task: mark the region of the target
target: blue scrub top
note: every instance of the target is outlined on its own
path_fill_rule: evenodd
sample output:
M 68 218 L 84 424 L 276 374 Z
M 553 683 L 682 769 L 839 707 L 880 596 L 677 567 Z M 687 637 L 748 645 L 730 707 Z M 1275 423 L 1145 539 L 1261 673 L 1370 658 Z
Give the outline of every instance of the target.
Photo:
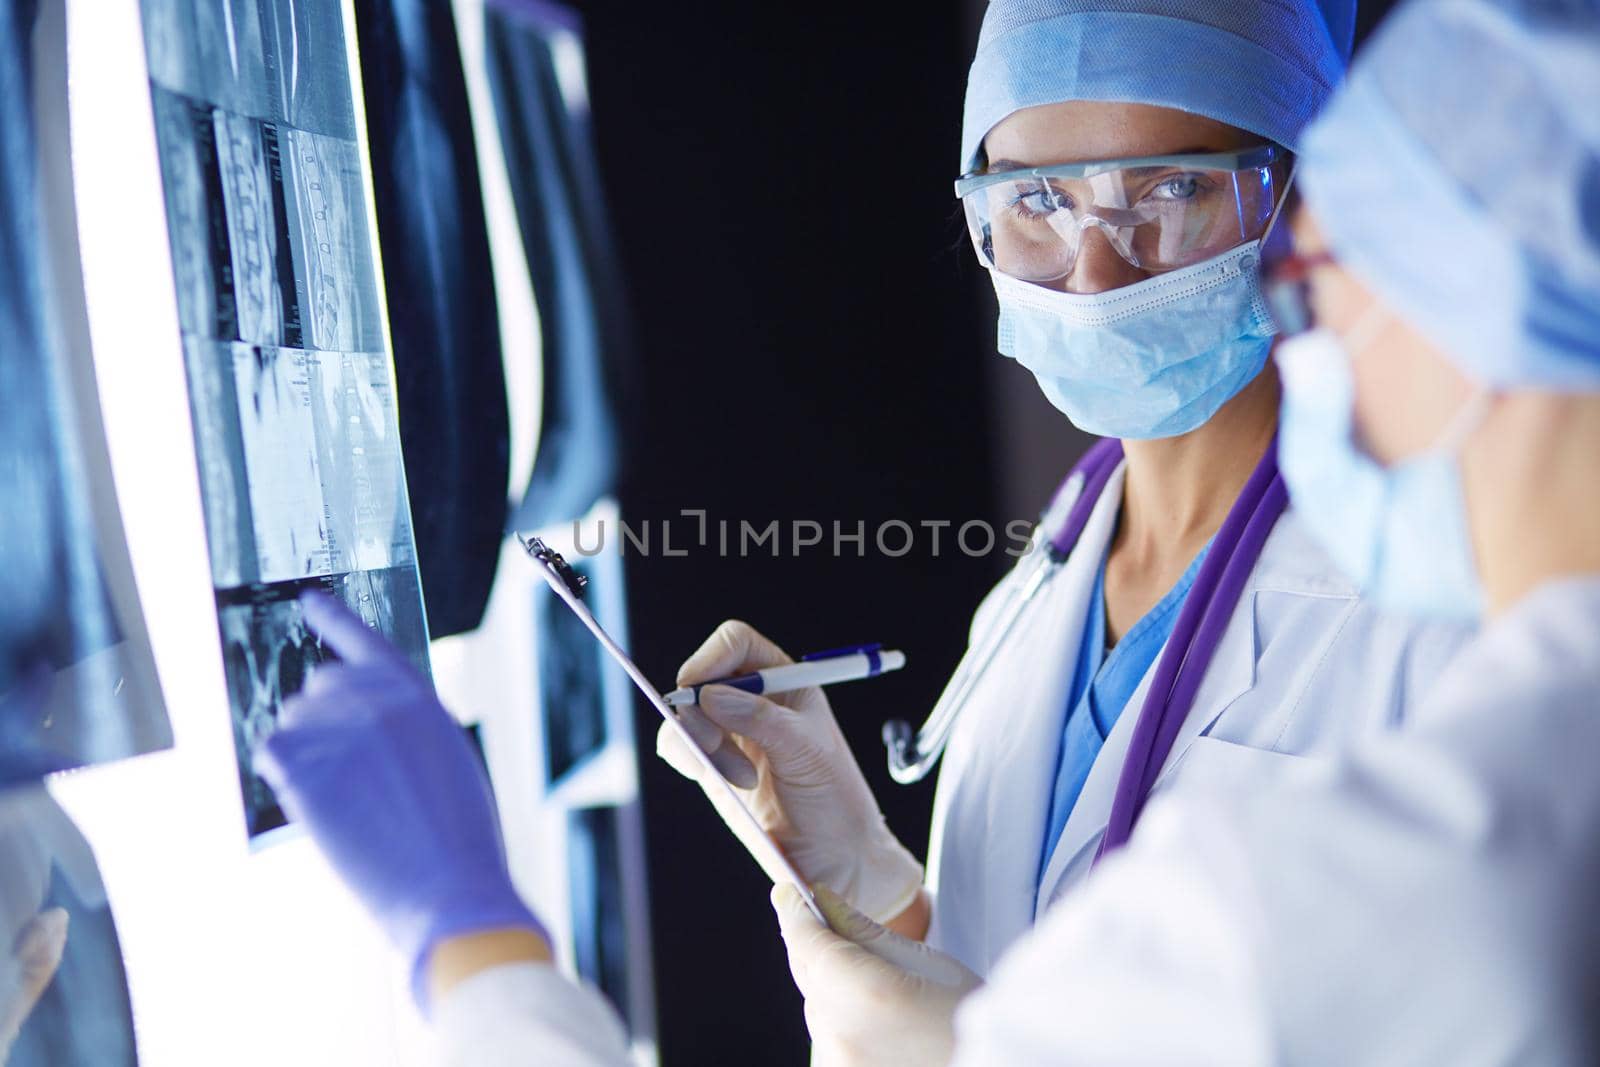
M 1207 551 L 1203 548 L 1171 590 L 1107 653 L 1104 585 L 1106 562 L 1102 559 L 1094 587 L 1068 698 L 1046 831 L 1042 844 L 1036 887 L 1042 884 L 1046 868 L 1103 743 L 1173 631 L 1179 610 L 1191 587 Z

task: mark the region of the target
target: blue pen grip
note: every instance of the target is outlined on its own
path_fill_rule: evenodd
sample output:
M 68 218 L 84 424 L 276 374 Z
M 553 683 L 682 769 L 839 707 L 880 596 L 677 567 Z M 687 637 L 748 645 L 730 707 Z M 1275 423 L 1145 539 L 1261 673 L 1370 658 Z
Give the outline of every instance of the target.
M 702 689 L 709 685 L 726 686 L 759 695 L 764 691 L 764 680 L 758 672 L 726 679 L 720 679 L 694 686 L 695 702 L 699 702 Z

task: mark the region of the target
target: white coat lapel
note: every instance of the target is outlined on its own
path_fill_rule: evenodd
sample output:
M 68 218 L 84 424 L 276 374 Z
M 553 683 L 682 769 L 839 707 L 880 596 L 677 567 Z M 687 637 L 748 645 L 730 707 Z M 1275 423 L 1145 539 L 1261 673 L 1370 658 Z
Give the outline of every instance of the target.
M 1093 765 L 1040 882 L 1036 902 L 1036 915 L 1041 914 L 1053 898 L 1065 875 L 1090 859 L 1108 823 L 1111 806 L 1121 769 L 1126 760 L 1138 709 L 1142 707 L 1152 683 L 1156 665 L 1152 665 L 1136 690 L 1127 708 L 1114 725 Z M 1087 848 L 1090 854 L 1079 859 Z
M 1095 580 L 1120 507 L 1122 477 L 1120 469 L 1109 481 L 1084 530 L 1077 549 L 1020 622 L 1016 637 L 1002 649 L 963 714 L 950 750 L 959 759 L 942 770 L 940 789 L 945 818 L 939 841 L 937 923 L 946 927 L 947 946 L 982 969 L 1032 924 L 1034 886 L 1052 787 L 1066 698 Z M 983 929 L 965 935 L 952 928 L 980 917 Z
M 1036 900 L 1036 918 L 1050 905 L 1068 874 L 1076 875 L 1090 862 L 1109 821 L 1112 803 L 1136 724 L 1167 648 L 1163 647 L 1108 736 L 1046 868 Z M 1241 595 L 1195 698 L 1163 766 L 1161 778 L 1170 772 L 1193 742 L 1241 695 L 1253 685 L 1257 659 L 1253 581 Z
M 1183 723 L 1156 782 L 1157 787 L 1179 762 L 1197 737 L 1207 732 L 1227 708 L 1254 685 L 1259 650 L 1256 641 L 1255 590 L 1247 585 L 1234 609 L 1211 663 L 1197 691 L 1193 706 Z
M 1171 775 L 1196 738 L 1210 733 L 1221 717 L 1246 693 L 1258 685 L 1258 669 L 1267 635 L 1263 632 L 1257 601 L 1258 594 L 1269 591 L 1328 600 L 1332 598 L 1341 602 L 1340 618 L 1346 618 L 1356 605 L 1354 587 L 1333 566 L 1307 551 L 1306 535 L 1295 527 L 1292 512 L 1285 512 L 1267 539 L 1239 601 L 1232 614 L 1212 662 L 1196 694 L 1195 702 L 1165 762 L 1155 786 Z M 1275 709 L 1285 715 L 1302 690 L 1279 681 L 1274 684 L 1283 688 Z M 1304 650 L 1303 659 L 1320 662 L 1324 646 Z

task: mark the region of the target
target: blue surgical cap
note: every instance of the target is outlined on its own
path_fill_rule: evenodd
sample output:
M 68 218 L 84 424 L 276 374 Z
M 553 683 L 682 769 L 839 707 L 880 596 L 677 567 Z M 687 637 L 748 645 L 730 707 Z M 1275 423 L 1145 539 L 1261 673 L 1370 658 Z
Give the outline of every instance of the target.
M 1004 118 L 1026 107 L 1080 100 L 1144 103 L 1200 114 L 1291 148 L 1338 83 L 1349 57 L 1354 30 L 1355 0 L 990 0 L 967 84 L 961 149 L 963 173 L 978 165 L 983 138 Z
M 1438 346 L 1469 376 L 1486 385 L 1600 390 L 1600 0 L 1415 0 L 1392 15 L 1355 65 L 1349 80 L 1303 139 L 1300 176 L 1305 196 L 1334 253 L 1403 317 Z

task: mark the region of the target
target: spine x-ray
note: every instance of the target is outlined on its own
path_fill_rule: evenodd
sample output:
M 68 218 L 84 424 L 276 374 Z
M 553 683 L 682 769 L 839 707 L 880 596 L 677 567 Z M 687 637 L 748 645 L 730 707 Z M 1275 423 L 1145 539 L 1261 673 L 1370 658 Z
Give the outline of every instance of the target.
M 283 812 L 251 768 L 253 747 L 273 729 L 280 706 L 327 655 L 302 621 L 297 596 L 310 587 L 336 595 L 427 670 L 427 639 L 397 426 L 394 377 L 386 346 L 341 4 L 336 0 L 143 0 L 142 9 L 183 344 L 195 436 L 212 576 L 248 827 L 252 837 L 283 824 Z

